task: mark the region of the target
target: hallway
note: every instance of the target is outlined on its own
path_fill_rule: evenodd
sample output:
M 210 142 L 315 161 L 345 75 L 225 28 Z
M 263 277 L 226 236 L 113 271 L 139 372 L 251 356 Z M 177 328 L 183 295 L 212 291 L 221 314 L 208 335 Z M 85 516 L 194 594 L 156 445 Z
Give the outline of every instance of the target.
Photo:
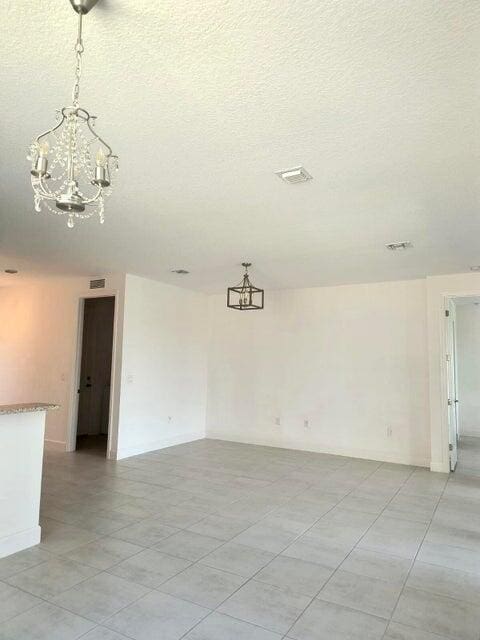
M 461 436 L 459 440 L 458 451 L 458 460 L 456 469 L 456 473 L 460 473 L 471 476 L 476 476 L 480 477 L 480 437 L 475 437 Z
M 160 638 L 167 640 L 365 640 L 480 640 L 480 479 L 458 472 L 449 476 L 414 467 L 344 457 L 210 440 L 200 440 L 113 463 L 87 450 L 70 453 L 46 453 L 42 513 L 42 544 L 0 561 L 0 638 L 4 640 L 149 640 Z

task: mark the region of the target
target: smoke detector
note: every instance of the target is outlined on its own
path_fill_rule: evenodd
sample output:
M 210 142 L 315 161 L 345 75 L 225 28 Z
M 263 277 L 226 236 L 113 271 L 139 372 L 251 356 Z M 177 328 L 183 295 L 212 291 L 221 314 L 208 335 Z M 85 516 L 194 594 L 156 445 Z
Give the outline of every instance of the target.
M 277 171 L 276 175 L 284 181 L 290 184 L 294 184 L 306 182 L 314 178 L 308 173 L 304 167 L 300 166 L 294 168 L 285 170 Z
M 409 241 L 404 241 L 400 242 L 396 242 L 387 244 L 386 247 L 387 249 L 392 251 L 396 251 L 400 250 L 401 251 L 413 248 L 413 244 Z
M 177 269 L 175 269 L 171 270 L 171 273 L 174 273 L 180 275 L 185 275 L 189 274 L 189 271 L 181 268 Z

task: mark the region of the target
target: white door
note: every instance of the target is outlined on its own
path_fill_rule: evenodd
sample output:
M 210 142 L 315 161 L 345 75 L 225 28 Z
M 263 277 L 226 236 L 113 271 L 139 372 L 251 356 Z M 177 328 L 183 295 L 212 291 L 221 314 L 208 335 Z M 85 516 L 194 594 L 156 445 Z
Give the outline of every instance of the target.
M 455 332 L 456 320 L 456 310 L 454 300 L 449 300 L 448 307 L 446 312 L 447 338 L 447 352 L 446 356 L 447 362 L 448 423 L 449 429 L 450 469 L 454 471 L 457 463 L 458 453 L 457 454 L 458 434 L 458 410 L 456 352 L 456 336 Z

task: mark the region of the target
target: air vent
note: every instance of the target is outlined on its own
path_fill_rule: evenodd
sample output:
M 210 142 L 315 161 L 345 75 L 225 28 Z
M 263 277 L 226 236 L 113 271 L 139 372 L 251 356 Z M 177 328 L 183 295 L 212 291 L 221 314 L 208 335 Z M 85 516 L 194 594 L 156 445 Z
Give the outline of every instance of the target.
M 170 272 L 180 275 L 185 275 L 189 274 L 189 271 L 181 268 L 177 269 L 174 269 Z
M 96 279 L 90 281 L 90 289 L 100 289 L 105 288 L 105 279 Z
M 290 184 L 294 184 L 306 182 L 314 178 L 308 173 L 304 167 L 300 166 L 295 168 L 279 171 L 275 173 L 284 181 Z
M 413 248 L 413 244 L 409 241 L 401 241 L 403 242 L 399 242 L 391 243 L 386 245 L 386 248 L 391 251 L 402 251 Z

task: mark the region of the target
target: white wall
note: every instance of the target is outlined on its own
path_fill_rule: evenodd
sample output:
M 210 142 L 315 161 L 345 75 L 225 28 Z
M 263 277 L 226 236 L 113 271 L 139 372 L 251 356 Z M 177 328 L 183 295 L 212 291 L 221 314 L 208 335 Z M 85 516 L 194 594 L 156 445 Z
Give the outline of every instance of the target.
M 0 403 L 4 404 L 36 401 L 58 403 L 60 407 L 59 411 L 47 413 L 46 438 L 61 447 L 65 445 L 71 390 L 77 319 L 77 292 L 86 287 L 84 279 L 59 279 L 51 278 L 26 286 L 13 286 L 0 289 Z
M 20 403 L 34 401 L 60 404 L 60 410 L 47 413 L 46 440 L 52 446 L 63 449 L 67 446 L 69 425 L 75 411 L 76 394 L 74 379 L 77 350 L 80 297 L 93 294 L 88 289 L 89 282 L 87 278 L 58 278 L 52 277 L 37 280 L 27 285 L 21 284 L 0 288 L 0 404 Z M 107 276 L 107 284 L 123 293 L 123 276 Z
M 473 304 L 457 304 L 456 313 L 457 356 L 459 412 L 459 427 L 460 435 L 480 437 L 480 306 Z
M 208 327 L 207 297 L 203 294 L 171 286 L 128 274 L 126 278 L 123 335 L 123 358 L 118 440 L 118 458 L 124 457 L 174 444 L 204 437 L 206 413 Z
M 210 437 L 336 453 L 427 466 L 430 461 L 430 442 L 426 310 L 426 281 L 413 281 L 268 292 L 265 311 L 245 313 L 226 309 L 224 296 L 212 296 L 210 302 L 211 340 L 210 344 L 207 433 Z M 303 427 L 306 419 L 310 427 Z

